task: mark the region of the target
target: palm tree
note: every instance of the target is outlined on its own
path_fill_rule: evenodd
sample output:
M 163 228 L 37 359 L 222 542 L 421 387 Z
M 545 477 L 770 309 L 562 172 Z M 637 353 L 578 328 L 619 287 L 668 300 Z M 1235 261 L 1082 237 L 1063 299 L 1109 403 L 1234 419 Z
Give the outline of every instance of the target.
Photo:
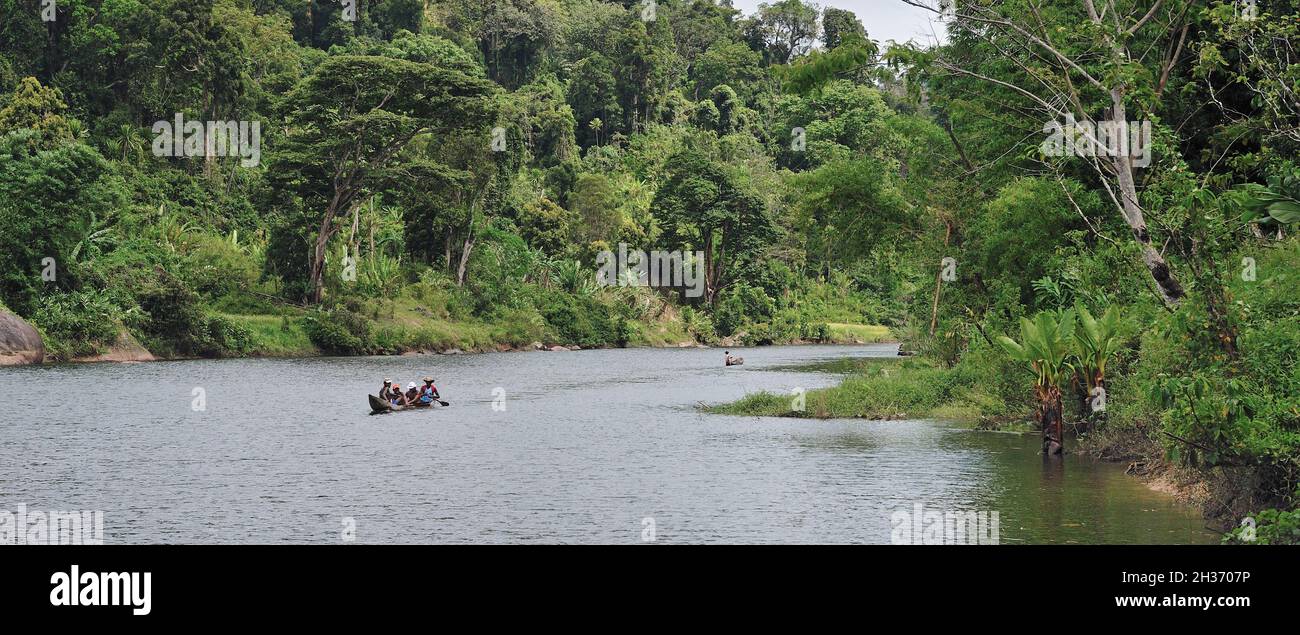
M 128 160 L 133 157 L 139 157 L 143 155 L 145 150 L 145 143 L 138 128 L 130 124 L 121 124 L 115 136 L 106 140 L 110 150 L 124 161 Z
M 1098 415 L 1101 411 L 1092 407 L 1091 399 L 1097 396 L 1094 391 L 1104 396 L 1105 371 L 1107 362 L 1116 353 L 1119 337 L 1120 315 L 1114 307 L 1107 308 L 1098 321 L 1080 302 L 1075 307 L 1079 320 L 1079 328 L 1074 331 L 1076 350 L 1075 355 L 1078 361 L 1078 372 L 1084 392 L 1082 397 L 1084 420 L 1088 421 L 1089 415 Z
M 1035 376 L 1035 395 L 1038 402 L 1036 415 L 1043 432 L 1043 450 L 1045 454 L 1054 455 L 1063 452 L 1063 440 L 1061 387 L 1064 381 L 1074 373 L 1074 367 L 1070 362 L 1072 337 L 1075 324 L 1074 310 L 1064 310 L 1058 319 L 1056 312 L 1044 311 L 1037 314 L 1033 321 L 1021 317 L 1021 343 L 1001 335 L 999 341 L 1013 358 L 1026 363 Z

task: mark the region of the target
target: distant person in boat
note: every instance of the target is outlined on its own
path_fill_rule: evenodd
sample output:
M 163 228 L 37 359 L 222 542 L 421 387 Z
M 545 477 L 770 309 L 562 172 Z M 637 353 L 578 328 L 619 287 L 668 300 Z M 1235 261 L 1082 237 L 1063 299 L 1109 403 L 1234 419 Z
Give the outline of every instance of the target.
M 393 392 L 392 381 L 388 378 L 384 378 L 383 385 L 379 394 L 379 398 L 389 403 Z
M 724 351 L 725 358 L 724 359 L 725 364 L 729 366 L 734 363 L 734 358 L 730 355 L 729 351 Z
M 435 379 L 427 376 L 423 378 L 424 385 L 418 390 L 417 403 L 424 405 L 430 405 L 435 401 L 440 401 L 440 395 L 433 383 Z

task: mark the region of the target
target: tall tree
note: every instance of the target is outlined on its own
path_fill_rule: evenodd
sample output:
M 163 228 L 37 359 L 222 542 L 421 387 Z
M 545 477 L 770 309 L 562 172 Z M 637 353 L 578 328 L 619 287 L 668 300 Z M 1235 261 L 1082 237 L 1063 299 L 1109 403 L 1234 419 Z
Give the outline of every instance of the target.
M 762 35 L 775 63 L 786 64 L 796 57 L 808 52 L 818 37 L 818 9 L 816 5 L 803 3 L 799 0 L 781 0 L 772 4 L 759 4 L 759 22 Z
M 670 248 L 703 251 L 705 280 L 704 300 L 710 304 L 715 303 L 719 292 L 735 280 L 739 269 L 738 264 L 753 259 L 773 235 L 774 227 L 760 198 L 754 193 L 746 190 L 725 166 L 696 150 L 686 150 L 669 160 L 669 172 L 667 180 L 657 192 L 652 205 L 652 211 L 661 224 L 664 238 Z
M 847 40 L 854 39 L 867 39 L 867 34 L 865 28 L 853 12 L 833 7 L 828 7 L 824 10 L 822 19 L 823 31 L 822 41 L 826 49 L 835 49 Z
M 445 134 L 457 128 L 477 129 L 488 121 L 491 84 L 484 78 L 435 64 L 366 56 L 343 56 L 328 59 L 290 93 L 282 106 L 288 127 L 283 150 L 276 154 L 277 180 L 299 192 L 307 204 L 322 210 L 309 270 L 308 300 L 318 303 L 322 298 L 326 245 L 336 229 L 334 219 L 347 215 L 362 202 L 364 195 L 382 185 L 410 142 L 422 134 Z M 483 144 L 491 142 L 485 133 Z
M 1015 109 L 1016 116 L 1038 128 L 1042 122 L 1056 122 L 1064 128 L 1071 119 L 1095 127 L 1096 122 L 1152 122 L 1162 86 L 1160 78 L 1179 62 L 1184 49 L 1177 43 L 1185 36 L 1193 1 L 1134 0 L 1097 6 L 1096 1 L 1039 3 L 1031 0 L 1014 0 L 995 4 L 959 3 L 949 23 L 952 44 L 939 50 L 932 60 L 936 75 L 972 79 L 984 85 L 984 98 Z M 1169 305 L 1176 305 L 1186 293 L 1148 229 L 1137 150 L 1125 139 L 1125 152 L 1092 152 L 1082 158 L 1128 227 L 1161 298 Z M 1066 148 L 1096 147 L 1106 141 L 1084 127 Z M 909 4 L 941 12 L 940 4 L 921 0 L 903 0 Z M 1043 140 L 1041 133 L 1026 137 L 1024 143 L 1039 145 Z M 1178 163 L 1178 157 L 1165 157 L 1169 165 Z M 1152 134 L 1146 138 L 1148 152 L 1154 139 Z M 1064 28 L 1082 23 L 1089 28 Z

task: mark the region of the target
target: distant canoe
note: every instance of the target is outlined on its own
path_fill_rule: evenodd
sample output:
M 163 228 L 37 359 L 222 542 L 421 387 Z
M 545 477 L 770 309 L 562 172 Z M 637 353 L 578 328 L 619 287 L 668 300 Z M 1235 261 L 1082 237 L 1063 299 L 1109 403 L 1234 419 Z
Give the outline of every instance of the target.
M 736 357 L 726 362 L 726 366 L 743 365 L 744 359 L 740 357 Z
M 372 415 L 417 410 L 431 410 L 442 405 L 436 402 L 432 404 L 428 405 L 394 406 L 389 404 L 375 395 L 368 395 L 369 403 Z

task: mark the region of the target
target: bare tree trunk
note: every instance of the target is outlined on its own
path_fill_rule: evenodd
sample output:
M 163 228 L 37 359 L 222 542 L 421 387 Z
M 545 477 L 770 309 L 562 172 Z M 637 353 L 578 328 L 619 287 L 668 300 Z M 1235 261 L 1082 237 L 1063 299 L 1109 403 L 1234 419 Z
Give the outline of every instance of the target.
M 448 227 L 445 232 L 443 265 L 444 271 L 450 273 L 451 269 L 452 249 L 453 231 L 451 227 Z
M 318 233 L 310 270 L 310 287 L 308 299 L 309 304 L 319 304 L 323 296 L 323 270 L 327 244 L 333 232 L 332 228 L 334 215 L 333 206 L 325 215 Z
M 1183 288 L 1173 275 L 1164 258 L 1152 245 L 1136 190 L 1132 158 L 1124 153 L 1117 153 L 1113 161 L 1119 190 L 1122 215 L 1140 246 L 1145 264 L 1156 283 L 1160 294 L 1166 305 L 1176 305 L 1185 295 Z M 1115 122 L 1127 121 L 1127 116 L 1123 90 L 1114 87 L 1111 91 L 1113 118 Z
M 467 268 L 467 264 L 475 242 L 471 232 L 465 237 L 457 271 L 457 286 L 463 286 L 466 276 Z
M 1045 455 L 1058 455 L 1063 453 L 1062 399 L 1060 389 L 1052 386 L 1046 391 L 1044 400 L 1040 403 L 1039 412 L 1042 429 L 1042 450 Z
M 714 270 L 714 259 L 712 251 L 713 240 L 712 231 L 707 231 L 704 241 L 704 256 L 705 296 L 708 304 L 712 306 L 716 303 L 716 274 Z
M 942 283 L 942 275 L 943 271 L 941 267 L 936 276 L 936 285 L 932 307 L 932 317 L 930 325 L 929 334 L 932 338 L 934 336 L 937 328 L 937 315 L 940 298 Z M 945 219 L 945 227 L 946 227 L 944 244 L 945 250 L 949 246 L 952 230 L 952 224 L 950 219 Z
M 474 219 L 473 209 L 468 212 L 468 216 L 464 230 L 464 237 L 462 243 L 462 248 L 457 268 L 456 276 L 457 286 L 463 286 L 467 275 L 467 267 L 475 242 Z

